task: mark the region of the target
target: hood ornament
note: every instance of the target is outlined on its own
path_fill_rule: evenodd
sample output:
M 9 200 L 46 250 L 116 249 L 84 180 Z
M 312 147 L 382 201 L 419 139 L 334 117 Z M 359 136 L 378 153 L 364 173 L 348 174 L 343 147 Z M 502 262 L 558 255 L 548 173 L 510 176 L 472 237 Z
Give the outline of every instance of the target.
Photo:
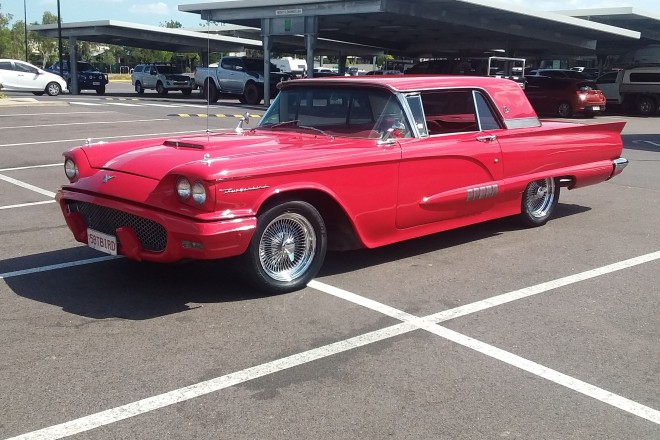
M 237 126 L 234 131 L 238 134 L 240 134 L 244 132 L 243 124 L 245 123 L 249 123 L 249 118 L 250 114 L 247 110 L 243 115 Z
M 104 175 L 102 182 L 104 183 L 108 183 L 107 182 L 115 177 L 114 175 L 110 175 L 106 174 L 107 175 Z

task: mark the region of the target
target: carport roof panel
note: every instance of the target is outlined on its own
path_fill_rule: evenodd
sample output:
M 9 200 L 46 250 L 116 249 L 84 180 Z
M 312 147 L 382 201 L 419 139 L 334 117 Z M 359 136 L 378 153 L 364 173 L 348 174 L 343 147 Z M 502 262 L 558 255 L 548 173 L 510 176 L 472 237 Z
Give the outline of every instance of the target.
M 122 45 L 132 47 L 148 47 L 152 49 L 182 52 L 191 51 L 196 52 L 208 48 L 212 51 L 239 51 L 247 47 L 261 48 L 262 44 L 260 40 L 215 35 L 176 28 L 168 28 L 109 20 L 107 21 L 99 21 L 62 23 L 62 37 L 77 37 L 83 40 L 106 44 Z M 28 28 L 48 37 L 58 37 L 58 24 L 49 24 L 47 25 L 33 25 Z
M 525 50 L 525 48 L 555 50 L 559 47 L 595 50 L 597 41 L 639 39 L 640 32 L 553 13 L 518 7 L 490 0 L 300 0 L 277 1 L 269 0 L 228 1 L 180 5 L 178 10 L 201 14 L 203 19 L 260 27 L 262 18 L 270 18 L 315 15 L 319 18 L 319 37 L 375 46 L 384 46 L 391 50 L 411 54 L 446 51 L 457 51 L 480 47 L 506 47 Z
M 564 15 L 594 22 L 633 29 L 640 31 L 642 40 L 650 40 L 656 43 L 660 40 L 660 14 L 657 14 L 645 11 L 632 7 L 618 7 L 616 8 L 582 9 L 574 10 L 562 10 L 554 12 Z

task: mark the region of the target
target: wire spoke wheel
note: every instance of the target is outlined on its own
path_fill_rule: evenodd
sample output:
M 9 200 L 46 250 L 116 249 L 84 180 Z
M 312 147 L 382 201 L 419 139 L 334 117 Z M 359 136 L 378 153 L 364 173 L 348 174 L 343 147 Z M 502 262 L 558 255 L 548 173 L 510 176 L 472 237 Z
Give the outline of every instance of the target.
M 539 226 L 545 224 L 552 214 L 558 202 L 560 188 L 556 184 L 554 178 L 546 178 L 530 182 L 527 186 L 522 196 L 522 209 L 521 218 L 524 223 L 529 226 Z
M 305 216 L 292 212 L 286 212 L 272 220 L 266 227 L 259 242 L 259 260 L 262 268 L 266 275 L 276 281 L 288 282 L 296 279 L 305 274 L 313 262 L 316 252 L 316 234 L 313 226 Z

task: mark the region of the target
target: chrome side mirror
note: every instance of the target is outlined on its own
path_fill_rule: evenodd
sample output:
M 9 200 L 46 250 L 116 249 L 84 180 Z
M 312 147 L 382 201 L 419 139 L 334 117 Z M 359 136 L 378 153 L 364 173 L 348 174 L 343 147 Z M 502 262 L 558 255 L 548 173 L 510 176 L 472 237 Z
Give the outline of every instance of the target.
M 238 135 L 239 134 L 244 132 L 243 123 L 249 124 L 249 118 L 250 114 L 247 110 L 243 115 L 239 122 L 237 128 L 236 126 L 235 131 Z

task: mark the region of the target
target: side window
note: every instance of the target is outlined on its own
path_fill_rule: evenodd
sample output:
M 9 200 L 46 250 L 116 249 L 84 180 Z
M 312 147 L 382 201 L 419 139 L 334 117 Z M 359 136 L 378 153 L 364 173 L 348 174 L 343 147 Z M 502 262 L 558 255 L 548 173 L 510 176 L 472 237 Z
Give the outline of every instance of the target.
M 647 82 L 656 83 L 660 82 L 660 73 L 649 72 L 651 73 L 630 73 L 630 82 Z
M 619 72 L 612 72 L 603 75 L 597 79 L 597 83 L 602 84 L 610 84 L 615 83 L 618 73 Z
M 492 110 L 485 96 L 481 92 L 473 91 L 477 112 L 477 117 L 479 124 L 480 131 L 487 130 L 496 130 L 501 128 L 500 124 L 498 120 Z
M 416 125 L 421 137 L 426 137 L 429 133 L 426 124 L 424 111 L 420 94 L 413 94 L 406 97 L 408 104 L 413 116 L 415 125 Z
M 233 59 L 222 59 L 221 63 L 221 67 L 225 69 L 231 70 L 235 70 L 237 60 Z
M 37 69 L 33 67 L 23 63 L 15 62 L 15 70 L 22 72 L 32 73 L 34 74 L 38 73 Z
M 0 70 L 13 70 L 13 68 L 11 62 L 6 61 L 2 61 L 1 63 L 0 61 Z
M 478 131 L 479 127 L 477 121 L 476 110 L 472 93 L 470 90 L 445 90 L 441 91 L 430 91 L 421 93 L 421 99 L 427 127 L 429 135 L 435 135 L 462 132 Z

